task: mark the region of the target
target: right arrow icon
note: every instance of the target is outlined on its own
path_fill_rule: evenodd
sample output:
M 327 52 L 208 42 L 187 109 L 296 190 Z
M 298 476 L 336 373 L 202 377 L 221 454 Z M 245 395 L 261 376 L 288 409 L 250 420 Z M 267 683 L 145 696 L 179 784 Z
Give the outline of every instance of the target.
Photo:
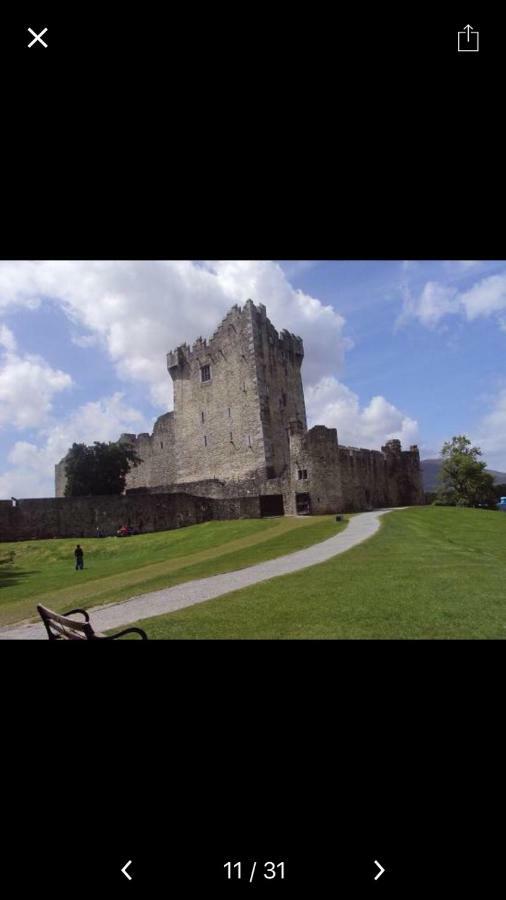
M 374 880 L 377 881 L 385 871 L 384 867 L 376 860 L 374 862 L 376 866 L 377 866 L 379 870 L 377 874 L 375 875 Z

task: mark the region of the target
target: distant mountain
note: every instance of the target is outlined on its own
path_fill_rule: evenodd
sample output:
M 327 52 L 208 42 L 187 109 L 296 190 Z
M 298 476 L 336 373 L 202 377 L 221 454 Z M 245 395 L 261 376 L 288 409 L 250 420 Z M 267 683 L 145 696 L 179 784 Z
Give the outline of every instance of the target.
M 435 491 L 438 486 L 438 482 L 437 477 L 441 467 L 441 460 L 436 458 L 437 459 L 430 459 L 422 460 L 421 464 L 423 476 L 424 488 L 425 491 Z M 506 483 L 506 473 L 494 470 L 486 469 L 494 477 L 495 483 L 501 484 Z

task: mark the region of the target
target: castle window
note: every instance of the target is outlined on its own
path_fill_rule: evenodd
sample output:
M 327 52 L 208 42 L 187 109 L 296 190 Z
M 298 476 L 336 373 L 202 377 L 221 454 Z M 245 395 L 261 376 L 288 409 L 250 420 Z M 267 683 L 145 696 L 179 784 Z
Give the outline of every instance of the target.
M 231 408 L 228 408 L 228 416 L 230 419 L 231 415 Z
M 308 475 L 307 474 L 307 470 L 305 469 L 299 469 L 298 472 L 298 480 L 307 480 Z
M 207 436 L 204 436 L 204 446 L 207 447 Z
M 210 365 L 205 365 L 201 367 L 201 383 L 210 382 L 211 378 Z
M 248 446 L 250 447 L 252 446 L 251 435 L 248 435 Z
M 161 441 L 160 444 L 160 448 L 163 449 L 163 441 Z
M 230 432 L 230 442 L 233 443 L 233 434 L 234 433 Z
M 203 410 L 201 413 L 201 422 L 204 423 L 205 419 L 205 415 Z
M 283 408 L 286 408 L 287 402 L 287 397 L 285 393 L 283 392 L 281 396 L 281 404 Z

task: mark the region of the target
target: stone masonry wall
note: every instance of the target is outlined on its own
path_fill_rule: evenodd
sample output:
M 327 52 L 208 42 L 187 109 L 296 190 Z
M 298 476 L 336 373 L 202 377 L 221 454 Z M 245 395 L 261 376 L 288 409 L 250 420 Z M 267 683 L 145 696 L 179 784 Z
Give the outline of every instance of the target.
M 63 497 L 65 492 L 66 480 L 65 469 L 66 457 L 65 457 L 55 465 L 55 497 Z
M 389 505 L 389 496 L 388 480 L 385 456 L 379 451 L 339 446 L 339 464 L 341 472 L 341 480 L 343 496 L 343 509 L 347 511 L 356 511 L 382 507 Z
M 256 518 L 261 514 L 258 497 L 219 499 L 198 497 L 187 494 L 134 494 L 113 496 L 68 498 L 22 499 L 15 508 L 10 501 L 0 501 L 0 541 L 10 541 L 60 537 L 95 537 L 98 526 L 106 537 L 115 533 L 125 523 L 137 528 L 143 533 L 166 530 L 217 519 Z
M 248 301 L 243 308 L 233 307 L 209 341 L 199 338 L 191 348 L 184 344 L 168 355 L 167 364 L 174 383 L 175 448 L 177 483 L 205 479 L 233 479 L 249 477 L 261 471 L 268 477 L 280 475 L 287 468 L 289 455 L 287 430 L 290 421 L 296 419 L 306 426 L 305 408 L 300 370 L 303 357 L 303 340 L 284 330 L 280 336 L 267 318 L 265 307 Z M 203 367 L 209 367 L 209 379 L 203 380 Z
M 421 471 L 418 447 L 414 445 L 407 451 L 402 451 L 399 440 L 391 440 L 379 451 L 339 446 L 339 463 L 340 467 L 344 510 L 355 511 L 386 506 L 395 506 L 410 505 L 424 502 Z
M 251 304 L 242 309 L 237 306 L 232 308 L 209 341 L 199 338 L 191 348 L 184 344 L 168 354 L 167 363 L 174 385 L 175 450 L 177 482 L 207 479 L 230 479 L 244 477 L 265 465 L 265 453 L 256 377 L 253 328 Z M 203 381 L 203 370 L 208 366 L 209 379 Z
M 145 486 L 150 487 L 162 484 L 170 484 L 176 480 L 175 443 L 174 412 L 169 412 L 159 417 L 156 421 L 152 434 L 142 433 L 137 436 L 133 434 L 124 434 L 120 436 L 120 441 L 129 443 L 136 451 L 142 460 L 141 464 L 129 471 L 126 480 L 126 489 Z
M 301 368 L 304 355 L 302 339 L 284 330 L 279 334 L 267 317 L 265 306 L 251 304 L 250 308 L 253 322 L 254 345 L 257 379 L 257 386 L 264 439 L 265 458 L 264 463 L 270 476 L 279 476 L 285 473 L 289 465 L 290 456 L 289 431 L 292 423 L 297 423 L 304 432 L 307 428 L 305 405 L 301 374 Z
M 171 483 L 176 479 L 174 448 L 174 415 L 172 411 L 161 416 L 156 420 L 152 435 L 142 433 L 138 435 L 125 433 L 120 436 L 119 442 L 129 444 L 135 449 L 142 461 L 138 466 L 130 470 L 126 478 L 126 488 L 145 487 Z M 66 483 L 65 468 L 65 457 L 55 467 L 55 497 L 64 497 Z
M 297 504 L 296 495 L 310 493 L 310 511 L 315 514 L 324 514 L 337 512 L 343 509 L 343 499 L 337 437 L 336 429 L 329 429 L 323 426 L 316 426 L 306 432 L 296 424 L 292 426 L 290 437 L 290 470 L 288 482 L 284 492 L 285 511 L 291 514 L 297 513 Z
M 399 506 L 424 503 L 423 478 L 422 480 L 418 447 L 412 444 L 409 451 L 402 451 L 400 441 L 391 439 L 381 450 L 385 454 L 390 501 L 390 505 Z
M 279 334 L 267 317 L 265 306 L 248 301 L 242 308 L 234 305 L 209 340 L 200 338 L 190 347 L 185 343 L 167 354 L 167 366 L 174 383 L 174 411 L 158 417 L 152 434 L 125 434 L 119 439 L 131 443 L 143 461 L 127 475 L 127 496 L 149 493 L 169 495 L 182 494 L 225 500 L 282 494 L 285 513 L 297 513 L 297 494 L 310 495 L 309 509 L 316 514 L 351 511 L 424 502 L 418 447 L 402 451 L 399 440 L 388 441 L 380 451 L 339 446 L 336 430 L 320 426 L 307 430 L 301 370 L 304 352 L 302 339 L 285 330 Z M 63 496 L 65 484 L 64 459 L 55 468 L 56 496 Z

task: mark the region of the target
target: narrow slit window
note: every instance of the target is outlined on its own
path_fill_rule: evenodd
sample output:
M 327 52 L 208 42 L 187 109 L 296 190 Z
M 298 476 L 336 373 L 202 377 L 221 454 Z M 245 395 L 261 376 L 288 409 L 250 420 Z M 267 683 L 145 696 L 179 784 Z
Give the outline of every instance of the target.
M 203 410 L 201 413 L 201 422 L 204 423 L 205 419 L 205 415 Z
M 211 379 L 210 365 L 205 365 L 201 367 L 201 382 L 204 383 L 209 382 Z
M 160 444 L 160 448 L 163 449 L 163 441 L 161 441 Z
M 206 448 L 208 444 L 207 443 L 207 436 L 204 436 L 204 445 Z

